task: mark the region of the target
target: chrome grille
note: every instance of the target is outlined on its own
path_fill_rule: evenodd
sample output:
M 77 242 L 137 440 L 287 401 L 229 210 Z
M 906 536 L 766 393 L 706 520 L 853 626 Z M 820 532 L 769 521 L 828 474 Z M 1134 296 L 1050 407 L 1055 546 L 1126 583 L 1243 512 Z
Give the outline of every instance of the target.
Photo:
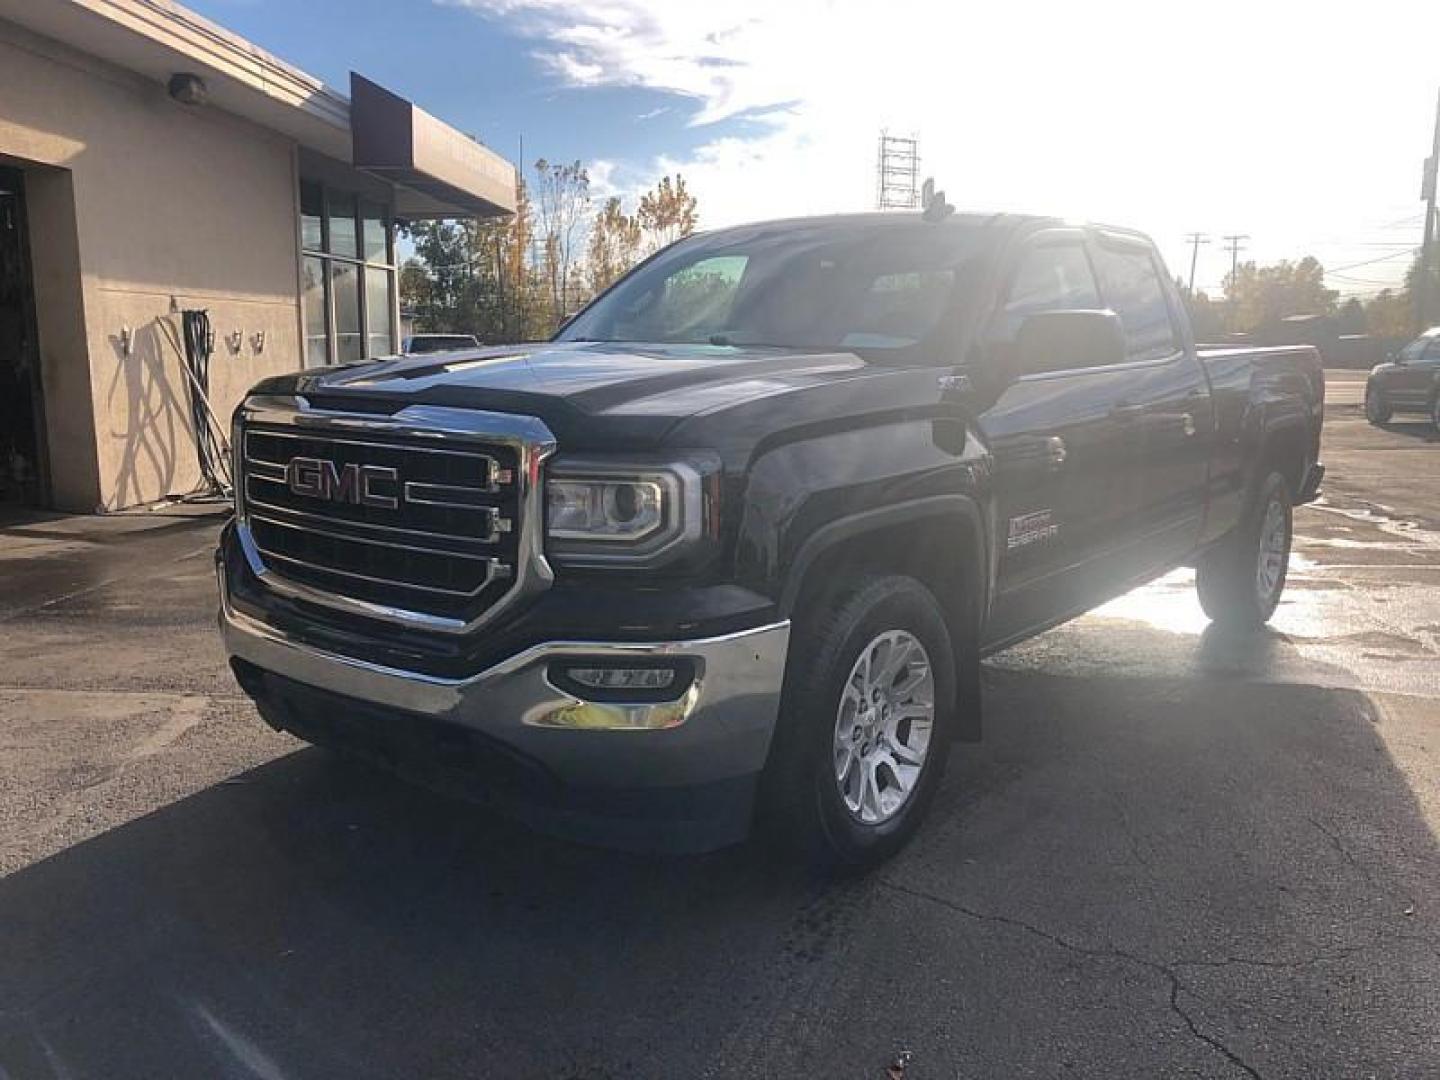
M 383 419 L 317 411 L 286 398 L 287 408 L 278 410 L 245 406 L 238 438 L 242 483 L 237 506 L 248 556 L 262 578 L 281 591 L 298 592 L 303 598 L 397 621 L 446 630 L 469 629 L 485 619 L 522 585 L 550 578 L 525 518 L 535 516 L 533 482 L 539 460 L 554 444 L 537 420 L 419 407 Z M 485 416 L 502 428 L 528 421 L 545 437 L 526 439 L 501 431 L 486 435 Z M 421 424 L 424 419 L 444 419 L 451 427 L 433 430 Z M 328 474 L 330 488 L 318 483 Z

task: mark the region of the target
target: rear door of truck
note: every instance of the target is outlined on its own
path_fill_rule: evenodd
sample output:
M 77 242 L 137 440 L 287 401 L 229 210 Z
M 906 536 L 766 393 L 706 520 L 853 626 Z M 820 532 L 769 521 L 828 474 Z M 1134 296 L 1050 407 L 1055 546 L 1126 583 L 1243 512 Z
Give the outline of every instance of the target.
M 1113 414 L 1117 422 L 1128 427 L 1130 441 L 1139 447 L 1141 463 L 1133 517 L 1124 523 L 1120 541 L 1131 550 L 1130 559 L 1137 575 L 1175 565 L 1196 548 L 1203 522 L 1215 417 L 1208 378 L 1197 357 L 1179 301 L 1150 242 L 1140 236 L 1100 229 L 1094 232 L 1092 254 L 1105 306 L 1118 313 L 1126 333 L 1128 371 Z

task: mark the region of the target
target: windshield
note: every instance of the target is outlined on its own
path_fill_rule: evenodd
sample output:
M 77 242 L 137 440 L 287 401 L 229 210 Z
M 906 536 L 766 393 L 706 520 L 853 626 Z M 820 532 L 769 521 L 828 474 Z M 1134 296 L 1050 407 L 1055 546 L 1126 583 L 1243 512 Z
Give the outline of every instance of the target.
M 641 266 L 587 308 L 556 337 L 561 341 L 609 341 L 902 351 L 931 338 L 954 309 L 958 287 L 978 263 L 980 226 L 960 221 L 930 223 L 915 218 L 883 221 L 792 223 L 730 230 L 682 241 Z

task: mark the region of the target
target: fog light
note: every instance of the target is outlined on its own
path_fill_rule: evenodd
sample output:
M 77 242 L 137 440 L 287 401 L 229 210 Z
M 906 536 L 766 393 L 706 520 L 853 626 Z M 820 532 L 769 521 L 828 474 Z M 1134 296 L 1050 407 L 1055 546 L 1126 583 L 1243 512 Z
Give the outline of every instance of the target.
M 570 660 L 551 662 L 547 676 L 554 687 L 584 701 L 618 703 L 653 703 L 673 701 L 683 697 L 696 681 L 695 662 L 687 658 L 671 658 L 645 663 L 599 662 L 591 658 L 575 657 Z
M 566 674 L 575 682 L 590 689 L 609 690 L 644 690 L 651 691 L 669 688 L 675 683 L 677 672 L 668 668 L 637 668 L 574 667 L 566 669 Z

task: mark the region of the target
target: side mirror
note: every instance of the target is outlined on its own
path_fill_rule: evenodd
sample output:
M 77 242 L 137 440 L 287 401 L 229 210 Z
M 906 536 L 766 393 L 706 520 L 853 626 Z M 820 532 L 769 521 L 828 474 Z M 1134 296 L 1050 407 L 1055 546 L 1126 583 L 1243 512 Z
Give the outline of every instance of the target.
M 1123 326 L 1118 316 L 1111 310 L 1059 310 L 1036 313 L 1024 321 L 1017 336 L 1017 374 L 1029 374 L 1097 367 L 1122 363 L 1126 360 L 1126 341 Z

